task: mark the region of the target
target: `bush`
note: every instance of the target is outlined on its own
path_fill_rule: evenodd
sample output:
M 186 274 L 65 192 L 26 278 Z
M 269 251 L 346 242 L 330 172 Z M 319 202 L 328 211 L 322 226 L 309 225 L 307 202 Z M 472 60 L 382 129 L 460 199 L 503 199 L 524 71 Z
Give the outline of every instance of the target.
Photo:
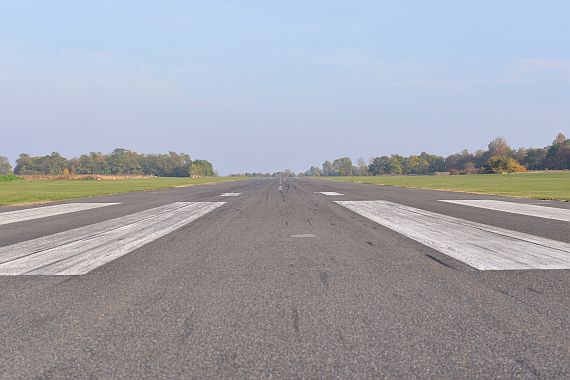
M 9 182 L 21 180 L 25 180 L 24 178 L 12 175 L 0 175 L 0 182 Z
M 497 156 L 489 159 L 489 160 L 484 166 L 484 170 L 486 174 L 510 173 L 513 172 L 523 172 L 527 170 L 512 158 L 507 157 L 503 156 Z

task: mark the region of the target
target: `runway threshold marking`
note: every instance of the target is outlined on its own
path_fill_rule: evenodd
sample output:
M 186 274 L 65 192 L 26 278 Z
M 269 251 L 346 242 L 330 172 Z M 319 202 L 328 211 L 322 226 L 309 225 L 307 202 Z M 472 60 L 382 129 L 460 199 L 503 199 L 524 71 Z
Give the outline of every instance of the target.
M 438 251 L 454 258 L 480 270 L 516 270 L 539 269 L 570 269 L 570 244 L 456 218 L 394 203 L 387 201 L 335 201 L 339 204 L 367 218 Z
M 328 196 L 342 196 L 343 194 L 336 192 L 316 192 L 314 193 L 318 193 Z
M 69 213 L 103 207 L 120 204 L 121 203 L 70 203 L 68 204 L 64 204 L 48 206 L 0 213 L 0 225 L 8 224 L 53 216 Z
M 234 196 L 238 196 L 242 194 L 243 193 L 223 193 L 225 194 L 221 194 L 221 196 L 226 197 Z
M 81 275 L 120 257 L 157 239 L 197 219 L 226 203 L 224 202 L 178 202 L 111 220 L 0 248 L 0 275 Z
M 550 219 L 570 222 L 570 210 L 566 209 L 547 207 L 531 204 L 520 203 L 492 200 L 439 200 L 442 202 L 450 203 L 486 209 L 530 216 Z

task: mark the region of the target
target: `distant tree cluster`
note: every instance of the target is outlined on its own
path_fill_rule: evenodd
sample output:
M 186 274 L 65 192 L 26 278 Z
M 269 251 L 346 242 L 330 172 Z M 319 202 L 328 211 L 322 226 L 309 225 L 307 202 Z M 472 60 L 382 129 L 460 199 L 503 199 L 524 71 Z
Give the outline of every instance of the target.
M 446 157 L 431 155 L 423 152 L 419 155 L 405 157 L 395 154 L 389 156 L 371 157 L 367 165 L 363 158 L 359 158 L 355 167 L 349 157 L 336 159 L 332 163 L 326 160 L 321 168 L 313 166 L 300 176 L 339 176 L 388 175 L 432 174 L 439 172 L 447 172 L 451 174 L 473 174 L 519 172 L 530 170 L 570 170 L 570 141 L 560 132 L 551 145 L 544 148 L 520 148 L 514 151 L 507 143 L 504 137 L 497 137 L 489 143 L 487 151 L 479 150 L 474 153 L 470 153 L 466 150 Z
M 189 155 L 182 153 L 169 152 L 169 154 L 141 154 L 117 147 L 113 152 L 103 155 L 100 151 L 82 155 L 78 158 L 66 159 L 56 152 L 42 157 L 33 157 L 26 153 L 20 154 L 14 169 L 14 175 L 64 175 L 68 174 L 119 175 L 144 175 L 170 177 L 208 176 L 214 175 L 214 171 L 211 163 L 205 160 L 192 160 Z M 0 159 L 0 170 L 2 164 Z
M 256 173 L 257 172 L 252 173 L 234 174 L 230 174 L 230 177 L 254 177 L 252 178 L 261 177 L 270 177 L 277 178 L 290 177 L 294 177 L 296 176 L 294 172 L 293 173 L 290 169 L 286 169 L 283 171 L 281 171 L 273 173 L 274 174 L 268 173 L 260 173 L 262 172 Z

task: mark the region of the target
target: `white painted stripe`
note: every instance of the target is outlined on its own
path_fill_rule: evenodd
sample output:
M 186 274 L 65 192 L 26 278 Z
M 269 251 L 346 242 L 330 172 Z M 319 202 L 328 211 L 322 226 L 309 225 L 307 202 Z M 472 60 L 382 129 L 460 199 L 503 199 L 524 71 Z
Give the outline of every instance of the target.
M 361 215 L 408 237 L 476 268 L 480 270 L 562 269 L 570 269 L 570 244 L 464 220 L 448 216 L 401 205 L 386 201 L 365 201 L 359 202 L 345 201 L 336 202 Z
M 502 201 L 492 200 L 440 200 L 444 202 L 499 211 L 550 219 L 570 222 L 570 209 L 565 209 L 541 206 L 537 205 Z
M 282 191 L 282 186 L 279 186 L 278 189 L 278 191 Z
M 179 202 L 88 226 L 0 248 L 0 275 L 81 275 L 120 257 L 189 223 L 224 204 L 224 202 Z
M 74 212 L 87 210 L 102 207 L 120 204 L 121 203 L 68 203 L 70 204 L 65 204 L 41 207 L 21 210 L 12 211 L 0 213 L 0 225 L 7 224 L 36 219 L 59 215 Z
M 342 196 L 343 194 L 336 192 L 314 192 L 316 193 L 325 194 L 323 195 L 330 196 Z
M 243 193 L 225 193 L 223 194 L 220 195 L 224 197 L 234 196 L 238 196 L 242 194 Z
M 301 234 L 297 235 L 291 235 L 291 237 L 296 238 L 313 238 L 317 237 L 316 235 L 312 234 Z

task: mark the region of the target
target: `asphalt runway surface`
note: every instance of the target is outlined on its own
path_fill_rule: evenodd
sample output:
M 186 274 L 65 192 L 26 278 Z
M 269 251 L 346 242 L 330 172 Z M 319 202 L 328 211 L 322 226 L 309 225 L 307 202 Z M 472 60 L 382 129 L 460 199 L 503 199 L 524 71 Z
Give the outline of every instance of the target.
M 0 378 L 51 379 L 69 378 L 118 379 L 147 378 L 496 378 L 570 378 L 570 228 L 568 203 L 413 189 L 324 180 L 293 178 L 289 179 L 256 179 L 163 190 L 104 196 L 33 206 L 0 208 Z

